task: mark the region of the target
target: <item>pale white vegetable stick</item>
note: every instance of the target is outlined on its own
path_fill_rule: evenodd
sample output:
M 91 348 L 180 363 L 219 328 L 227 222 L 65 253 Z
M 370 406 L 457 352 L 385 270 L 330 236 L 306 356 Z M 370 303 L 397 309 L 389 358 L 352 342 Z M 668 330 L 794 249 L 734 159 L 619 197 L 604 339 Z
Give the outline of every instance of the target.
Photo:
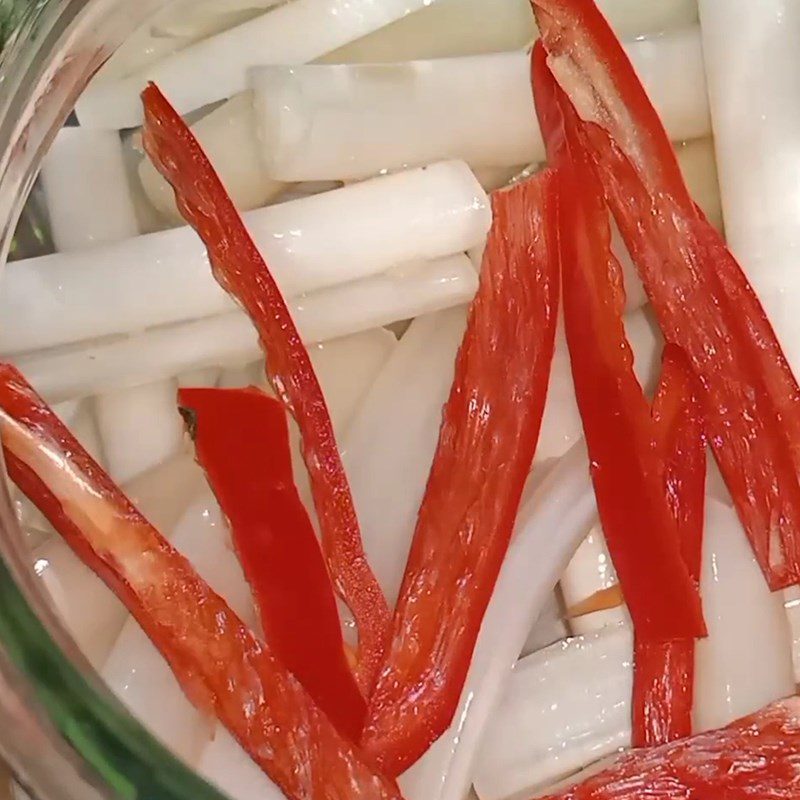
M 44 160 L 41 177 L 53 241 L 58 251 L 78 250 L 135 236 L 138 232 L 137 220 L 126 174 L 119 135 L 113 131 L 91 131 L 75 127 L 64 127 L 59 131 Z
M 735 511 L 728 506 L 708 498 L 703 546 L 703 569 L 701 580 L 704 616 L 709 630 L 709 637 L 698 641 L 696 650 L 693 724 L 700 731 L 723 726 L 776 700 L 794 693 L 795 685 L 791 653 L 792 640 L 781 593 L 771 593 L 758 566 Z
M 406 800 L 461 800 L 466 794 L 473 776 L 475 760 L 487 722 L 497 705 L 530 630 L 569 559 L 593 521 L 596 509 L 589 476 L 587 455 L 582 442 L 564 456 L 521 509 L 517 519 L 515 537 L 511 544 L 483 622 L 480 634 L 453 724 L 417 763 L 399 779 Z
M 521 655 L 525 656 L 538 651 L 556 642 L 565 638 L 569 635 L 569 630 L 565 621 L 564 612 L 558 590 L 551 593 L 542 609 L 541 614 L 532 628 L 526 641 Z
M 218 383 L 219 388 L 240 388 L 252 385 L 257 385 L 263 381 L 263 361 L 258 361 L 239 366 L 226 368 L 221 372 Z
M 96 667 L 102 665 L 111 649 L 125 621 L 127 614 L 125 607 L 90 569 L 82 563 L 62 539 L 54 537 L 43 544 L 32 553 L 34 572 L 50 595 L 53 604 L 65 626 L 88 659 Z
M 788 618 L 792 640 L 792 657 L 795 680 L 796 683 L 800 683 L 800 587 L 794 586 L 783 590 L 784 606 Z
M 560 584 L 567 610 L 588 599 L 598 592 L 611 588 L 619 583 L 603 534 L 601 526 L 599 522 L 593 526 L 588 535 L 578 548 L 561 578 Z M 616 625 L 626 620 L 626 613 L 622 607 L 601 610 L 585 615 L 570 618 L 569 623 L 574 634 L 584 634 L 591 633 L 609 625 Z
M 676 145 L 676 152 L 683 175 L 692 196 L 714 226 L 721 230 L 723 226 L 722 207 L 713 140 L 705 137 Z
M 629 746 L 631 737 L 630 720 L 633 677 L 632 664 L 633 640 L 631 628 L 620 623 L 597 632 L 569 639 L 526 657 L 517 663 L 505 689 L 502 700 L 487 726 L 475 769 L 474 786 L 480 800 L 499 800 L 537 793 L 539 789 L 622 747 Z
M 793 371 L 800 371 L 800 319 L 795 301 L 800 250 L 800 147 L 800 51 L 797 34 L 800 29 L 800 6 L 789 0 L 764 0 L 756 4 L 742 0 L 702 0 L 699 4 L 720 184 L 727 240 L 765 308 Z
M 159 531 L 171 532 L 186 512 L 190 504 L 200 493 L 206 485 L 204 474 L 194 458 L 194 454 L 187 448 L 187 452 L 182 452 L 124 484 L 122 488 L 133 504 Z
M 296 0 L 217 35 L 194 44 L 149 67 L 118 81 L 100 83 L 84 92 L 75 108 L 82 126 L 125 128 L 139 125 L 142 120 L 142 108 L 139 94 L 149 81 L 155 81 L 181 114 L 232 96 L 246 88 L 247 69 L 267 59 L 273 63 L 303 63 L 319 57 L 429 4 L 431 0 Z
M 204 748 L 196 768 L 199 774 L 233 800 L 284 800 L 284 796 L 280 791 L 233 738 L 224 727 L 217 725 L 213 738 Z
M 318 380 L 322 389 L 338 440 L 341 444 L 357 412 L 362 405 L 369 390 L 398 346 L 397 340 L 390 332 L 380 328 L 309 346 L 309 354 Z
M 492 224 L 489 200 L 466 165 L 460 162 L 446 162 L 382 177 L 304 199 L 250 212 L 244 217 L 250 231 L 269 264 L 285 297 L 379 274 L 388 268 L 414 260 L 437 258 L 462 251 L 480 242 Z M 87 252 L 53 255 L 9 263 L 4 272 L 0 297 L 0 353 L 20 352 L 117 333 L 140 331 L 146 327 L 221 313 L 235 306 L 212 276 L 205 247 L 193 230 L 182 227 L 91 249 Z
M 374 63 L 469 55 L 521 48 L 535 39 L 536 32 L 528 0 L 493 0 L 488 14 L 485 0 L 441 0 L 432 5 L 345 46 L 318 60 L 324 63 Z M 697 20 L 696 0 L 660 0 L 656 2 L 641 2 L 637 0 L 600 0 L 598 4 L 620 37 L 631 37 L 662 32 L 689 25 Z
M 546 155 L 533 108 L 529 54 L 519 51 L 456 58 L 373 65 L 262 66 L 250 72 L 264 166 L 272 178 L 287 181 L 358 178 L 447 158 L 460 158 L 473 165 L 510 166 L 541 161 Z M 709 134 L 710 128 L 699 29 L 695 26 L 663 36 L 630 42 L 625 46 L 672 138 L 679 141 Z
M 261 162 L 261 148 L 256 136 L 250 93 L 243 93 L 233 98 L 191 126 L 192 130 L 238 208 L 244 211 L 262 206 L 282 192 L 285 186 L 268 178 Z M 138 176 L 148 200 L 159 212 L 170 220 L 183 222 L 175 203 L 173 190 L 157 171 L 148 158 L 144 158 L 139 165 Z
M 226 314 L 146 331 L 141 335 L 51 352 L 45 351 L 13 360 L 39 392 L 49 399 L 62 399 L 143 384 L 191 370 L 252 361 L 262 354 L 250 319 L 240 312 Z M 313 294 L 289 304 L 305 342 L 324 341 L 469 302 L 476 293 L 478 278 L 466 256 L 455 256 L 408 267 L 404 270 Z
M 212 387 L 216 385 L 220 375 L 220 370 L 213 368 L 201 369 L 192 370 L 179 374 L 177 378 L 178 386 L 183 387 L 197 388 L 204 387 Z
M 149 731 L 175 754 L 192 766 L 196 763 L 212 729 L 211 720 L 206 719 L 187 699 L 168 664 L 133 618 L 129 617 L 100 673 L 108 686 L 129 710 L 146 726 Z
M 124 483 L 167 460 L 177 452 L 183 439 L 183 422 L 177 409 L 177 380 L 165 380 L 132 388 L 119 390 L 98 396 L 95 400 L 95 409 L 107 467 L 112 477 L 119 483 Z
M 322 63 L 374 63 L 478 54 L 488 52 L 499 52 L 523 47 L 535 38 L 535 25 L 528 0 L 492 0 L 491 13 L 487 13 L 486 0 L 441 0 L 330 53 L 318 60 Z
M 455 358 L 466 324 L 466 310 L 461 307 L 417 318 L 410 326 L 368 393 L 342 444 L 343 459 L 358 517 L 367 558 L 391 606 L 396 600 L 421 501 L 437 443 L 443 405 L 447 399 L 453 379 Z

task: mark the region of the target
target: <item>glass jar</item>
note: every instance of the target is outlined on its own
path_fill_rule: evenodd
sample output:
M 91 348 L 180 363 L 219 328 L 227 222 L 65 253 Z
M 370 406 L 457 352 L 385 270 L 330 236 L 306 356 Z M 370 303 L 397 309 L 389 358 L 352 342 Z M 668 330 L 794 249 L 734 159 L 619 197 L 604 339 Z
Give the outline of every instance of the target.
M 0 753 L 13 770 L 19 782 L 38 800 L 88 800 L 95 797 L 216 799 L 222 797 L 162 748 L 112 696 L 65 631 L 34 581 L 20 529 L 4 481 L 0 496 Z M 44 152 L 92 74 L 138 24 L 167 0 L 0 0 L 0 226 L 0 254 L 4 262 L 12 246 L 12 237 Z

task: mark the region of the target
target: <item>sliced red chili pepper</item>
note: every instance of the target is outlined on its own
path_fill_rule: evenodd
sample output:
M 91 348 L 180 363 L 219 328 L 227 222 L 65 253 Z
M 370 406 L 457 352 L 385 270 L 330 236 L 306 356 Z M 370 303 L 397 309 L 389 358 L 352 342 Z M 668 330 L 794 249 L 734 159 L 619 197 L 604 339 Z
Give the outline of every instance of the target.
M 663 479 L 668 505 L 676 522 L 682 557 L 695 584 L 699 586 L 701 565 L 705 496 L 706 460 L 699 387 L 685 355 L 675 346 L 667 345 L 664 353 L 661 378 L 653 404 L 653 419 L 664 470 Z M 636 638 L 634 654 L 633 722 L 633 743 L 635 747 L 660 745 L 691 735 L 692 728 L 695 640 L 690 638 L 664 642 L 647 642 Z
M 266 640 L 272 652 L 301 683 L 314 701 L 343 735 L 356 742 L 361 735 L 367 704 L 356 684 L 345 654 L 341 625 L 332 586 L 314 528 L 294 483 L 286 412 L 281 403 L 257 389 L 200 389 L 180 389 L 178 399 L 194 442 L 196 456 L 229 523 L 235 549 L 254 594 Z
M 800 392 L 770 324 L 747 279 L 717 233 L 697 211 L 686 189 L 670 142 L 625 53 L 595 4 L 586 0 L 532 0 L 550 67 L 577 112 L 576 130 L 601 171 L 607 199 L 639 272 L 666 338 L 684 349 L 702 386 L 708 439 L 759 562 L 773 590 L 800 581 Z
M 534 50 L 533 77 L 537 109 L 551 164 L 557 166 L 564 186 L 560 206 L 560 237 L 564 319 L 577 402 L 589 451 L 592 476 L 601 524 L 638 639 L 646 643 L 706 635 L 698 591 L 682 558 L 676 527 L 665 498 L 662 459 L 657 446 L 649 405 L 633 369 L 633 357 L 623 324 L 625 297 L 621 268 L 612 251 L 608 210 L 597 172 L 567 121 L 575 113 L 551 77 L 541 49 Z
M 81 559 L 117 594 L 167 661 L 192 702 L 221 721 L 255 761 L 291 800 L 328 800 L 345 797 L 400 800 L 395 783 L 374 773 L 313 702 L 298 681 L 195 572 L 190 563 L 148 523 L 13 367 L 0 364 L 0 433 L 9 476 L 42 512 Z
M 389 636 L 390 614 L 385 598 L 367 562 L 362 545 L 358 523 L 347 479 L 343 468 L 325 401 L 307 352 L 277 286 L 224 187 L 191 131 L 155 85 L 150 84 L 142 94 L 144 106 L 143 146 L 156 167 L 175 190 L 178 206 L 185 219 L 195 228 L 206 245 L 215 279 L 243 306 L 256 327 L 266 357 L 267 373 L 277 394 L 297 421 L 302 435 L 304 460 L 310 476 L 312 493 L 321 528 L 323 548 L 336 591 L 354 614 L 359 636 L 357 675 L 362 690 L 369 691 Z
M 560 793 L 548 796 L 542 800 L 670 800 L 793 800 L 800 796 L 800 776 L 797 765 L 800 748 L 800 698 L 793 698 L 773 704 L 724 728 L 708 732 L 653 748 L 636 750 L 622 756 L 607 769 Z
M 456 375 L 444 413 L 437 449 L 420 512 L 394 620 L 392 642 L 369 705 L 363 742 L 366 752 L 393 776 L 410 766 L 449 725 L 460 696 L 479 629 L 511 536 L 522 489 L 528 475 L 539 432 L 553 351 L 558 295 L 558 268 L 556 244 L 556 200 L 554 176 L 548 171 L 510 190 L 495 193 L 492 199 L 494 218 L 483 261 L 479 291 L 471 307 L 467 328 L 456 362 Z

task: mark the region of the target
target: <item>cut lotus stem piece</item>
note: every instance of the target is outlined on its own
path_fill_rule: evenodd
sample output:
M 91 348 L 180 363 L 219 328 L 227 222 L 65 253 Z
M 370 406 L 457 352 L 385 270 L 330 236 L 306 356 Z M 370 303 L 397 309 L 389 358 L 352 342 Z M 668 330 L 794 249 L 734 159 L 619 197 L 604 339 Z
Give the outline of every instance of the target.
M 795 688 L 791 651 L 791 634 L 784 610 L 782 594 L 769 591 L 734 510 L 728 506 L 709 498 L 707 504 L 701 585 L 705 616 L 709 631 L 709 638 L 697 641 L 693 719 L 695 729 L 701 731 L 722 726 L 775 700 L 793 693 Z
M 342 435 L 350 429 L 354 417 L 360 414 L 366 397 L 378 376 L 399 345 L 393 334 L 381 327 L 361 333 L 332 340 L 309 347 L 309 354 L 326 401 L 338 441 L 343 443 Z
M 520 660 L 506 686 L 502 700 L 486 727 L 475 769 L 474 787 L 481 800 L 506 800 L 513 797 L 529 796 L 589 764 L 630 745 L 633 639 L 631 627 L 617 623 L 600 631 L 569 639 Z
M 43 544 L 31 554 L 34 572 L 49 594 L 58 615 L 88 660 L 97 668 L 103 664 L 112 648 L 128 615 L 124 606 L 109 590 L 105 585 L 70 549 L 66 543 L 59 538 L 53 538 Z
M 107 467 L 114 479 L 121 483 L 125 483 L 168 459 L 177 452 L 183 439 L 183 424 L 176 406 L 177 381 L 166 380 L 129 389 L 124 389 L 98 396 L 95 400 L 95 411 Z
M 128 184 L 119 135 L 113 131 L 90 131 L 75 127 L 64 127 L 58 133 L 43 163 L 41 177 L 53 241 L 58 251 L 78 250 L 135 236 L 138 231 L 136 215 Z
M 455 359 L 466 323 L 465 309 L 460 307 L 415 319 L 372 386 L 342 444 L 343 458 L 360 523 L 366 555 L 390 605 L 396 601 L 419 509 L 436 447 L 442 412 L 453 380 Z
M 568 637 L 570 632 L 565 620 L 563 602 L 558 589 L 552 592 L 543 606 L 542 610 L 525 643 L 521 655 L 525 656 L 538 651 Z
M 205 745 L 196 767 L 197 772 L 209 782 L 234 800 L 284 800 L 284 795 L 278 788 L 253 762 L 242 748 L 225 729 L 219 726 L 214 733 L 211 741 Z
M 364 178 L 388 170 L 395 170 L 448 158 L 463 159 L 472 165 L 511 166 L 544 160 L 544 146 L 533 114 L 528 55 L 523 51 L 394 64 L 277 66 L 253 69 L 251 77 L 265 169 L 271 178 L 286 181 Z M 626 48 L 671 137 L 677 141 L 710 135 L 710 123 L 698 26 L 662 36 L 629 42 Z
M 151 382 L 190 370 L 254 361 L 261 356 L 256 333 L 248 318 L 239 312 L 149 330 L 141 335 L 81 346 L 65 351 L 43 352 L 17 359 L 17 363 L 43 395 L 53 399 L 77 397 Z M 466 256 L 456 256 L 409 267 L 352 284 L 311 294 L 289 305 L 304 340 L 309 343 L 328 340 L 469 302 L 475 294 L 478 278 Z
M 406 800 L 461 800 L 468 791 L 486 723 L 497 706 L 530 630 L 577 546 L 585 537 L 597 514 L 584 442 L 579 442 L 554 467 L 528 501 L 524 503 L 517 517 L 516 530 L 485 616 L 468 675 L 452 725 L 418 762 L 400 778 L 400 783 Z
M 560 584 L 567 610 L 569 624 L 572 631 L 577 634 L 591 633 L 609 625 L 616 625 L 626 620 L 627 616 L 620 604 L 621 598 L 618 588 L 618 581 L 599 522 L 593 527 L 572 558 L 561 579 Z
M 484 0 L 437 0 L 422 9 L 322 57 L 319 62 L 336 64 L 393 62 L 440 58 L 521 49 L 536 37 L 535 27 L 528 0 L 493 0 L 491 13 L 487 14 Z
M 462 252 L 480 242 L 491 225 L 491 211 L 486 194 L 463 162 L 444 162 L 426 168 L 385 176 L 330 192 L 255 211 L 244 216 L 248 229 L 273 271 L 282 293 L 289 297 L 373 275 L 400 264 Z M 4 271 L 0 304 L 0 352 L 20 352 L 118 333 L 137 332 L 147 327 L 221 313 L 235 306 L 211 275 L 205 247 L 190 228 L 182 227 L 91 249 L 87 252 L 53 255 L 10 263 Z
M 800 138 L 800 53 L 795 32 L 800 26 L 800 7 L 782 0 L 763 0 L 757 4 L 740 0 L 702 0 L 699 4 L 702 26 L 703 48 L 708 81 L 727 242 L 742 266 L 767 313 L 792 368 L 800 372 L 800 316 L 793 300 L 797 287 L 797 245 L 800 222 L 795 211 L 800 201 L 800 153 L 796 144 Z M 731 53 L 757 53 L 758 58 L 732 59 Z
M 649 795 L 676 798 L 771 798 L 791 800 L 798 792 L 797 750 L 800 745 L 800 698 L 793 697 L 773 704 L 749 716 L 737 720 L 726 727 L 657 747 L 635 750 L 621 757 L 605 770 L 560 793 L 547 796 L 544 800 L 636 800 Z
M 85 91 L 75 107 L 82 126 L 122 129 L 141 124 L 143 116 L 139 95 L 149 81 L 157 82 L 176 110 L 183 114 L 244 91 L 248 69 L 269 59 L 274 64 L 300 64 L 313 60 L 429 4 L 429 0 L 347 0 L 297 0 L 210 38 L 194 44 L 149 67 L 118 81 L 101 82 Z
M 213 163 L 227 190 L 240 210 L 248 210 L 264 206 L 284 190 L 285 185 L 268 179 L 261 161 L 261 146 L 257 140 L 251 95 L 243 92 L 213 111 L 192 126 L 192 131 Z M 139 163 L 138 174 L 143 190 L 151 204 L 163 215 L 170 220 L 183 222 L 175 203 L 173 190 L 155 169 L 149 159 L 145 158 Z
M 103 680 L 130 712 L 140 719 L 150 732 L 175 754 L 191 765 L 196 763 L 213 729 L 213 720 L 203 715 L 185 696 L 168 663 L 133 618 L 129 617 L 100 672 Z

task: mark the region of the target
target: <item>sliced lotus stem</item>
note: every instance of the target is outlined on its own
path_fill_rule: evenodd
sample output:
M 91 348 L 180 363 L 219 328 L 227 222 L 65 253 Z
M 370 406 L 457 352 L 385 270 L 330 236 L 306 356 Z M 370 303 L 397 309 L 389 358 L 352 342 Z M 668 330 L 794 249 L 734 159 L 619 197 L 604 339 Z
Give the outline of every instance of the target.
M 183 439 L 183 423 L 176 406 L 177 381 L 170 379 L 136 387 L 110 392 L 97 397 L 95 401 L 95 411 L 107 467 L 113 478 L 120 483 L 125 483 L 167 460 L 177 452 Z
M 466 325 L 465 308 L 459 307 L 415 319 L 372 386 L 342 443 L 343 459 L 360 524 L 365 553 L 391 607 L 396 601 L 417 517 L 437 443 L 442 413 L 453 379 L 455 359 Z
M 142 721 L 146 728 L 172 752 L 191 765 L 196 764 L 213 728 L 212 719 L 206 718 L 189 702 L 166 661 L 134 619 L 128 616 L 108 657 L 100 671 L 100 675 L 108 686 L 132 714 Z M 109 593 L 107 589 L 102 601 L 107 601 Z
M 82 563 L 63 540 L 54 536 L 33 551 L 32 558 L 34 573 L 47 591 L 59 617 L 88 660 L 97 668 L 104 663 L 128 615 L 124 606 L 92 571 Z
M 492 0 L 491 13 L 487 14 L 484 0 L 438 0 L 420 10 L 330 53 L 318 60 L 322 63 L 342 64 L 349 63 L 378 63 L 440 58 L 521 49 L 536 37 L 535 26 L 528 0 Z
M 800 371 L 800 320 L 794 298 L 797 288 L 796 248 L 800 223 L 795 213 L 798 183 L 795 179 L 800 163 L 797 146 L 800 133 L 800 53 L 794 33 L 800 23 L 800 8 L 782 0 L 765 0 L 752 4 L 742 0 L 699 0 L 703 45 L 708 80 L 727 241 L 740 263 L 766 311 L 794 373 Z M 757 50 L 760 57 L 746 60 L 732 58 L 732 53 L 752 53 Z
M 693 718 L 694 730 L 701 731 L 726 725 L 737 718 L 753 712 L 770 702 L 794 693 L 795 684 L 791 654 L 791 633 L 784 610 L 782 594 L 769 592 L 734 509 L 709 497 L 707 506 L 703 545 L 703 567 L 701 582 L 704 611 L 710 636 L 696 643 L 695 680 Z
M 190 127 L 214 166 L 229 193 L 240 210 L 249 210 L 263 206 L 280 194 L 285 188 L 285 184 L 268 179 L 261 161 L 261 146 L 256 137 L 251 95 L 245 92 L 231 99 Z M 156 170 L 147 157 L 139 163 L 138 174 L 143 190 L 151 204 L 168 219 L 183 224 L 183 219 L 177 209 L 172 189 Z
M 296 0 L 217 35 L 191 45 L 159 62 L 118 81 L 100 82 L 83 93 L 75 109 L 82 126 L 125 129 L 142 123 L 142 110 L 139 95 L 150 80 L 156 82 L 175 108 L 183 114 L 217 101 L 229 98 L 245 89 L 248 69 L 268 59 L 273 63 L 298 64 L 313 60 L 429 4 L 429 0 L 347 0 Z
M 65 127 L 59 131 L 43 163 L 41 177 L 53 241 L 58 251 L 72 251 L 132 237 L 138 233 L 136 214 L 128 185 L 119 135 L 113 131 L 89 131 L 75 127 Z
M 609 625 L 615 625 L 626 620 L 627 615 L 622 605 L 623 601 L 616 574 L 599 522 L 593 527 L 572 558 L 560 581 L 561 588 L 567 608 L 570 627 L 574 633 L 581 634 L 593 632 Z
M 138 336 L 119 338 L 60 351 L 38 353 L 16 359 L 16 363 L 45 397 L 56 400 L 78 397 L 152 382 L 188 371 L 254 361 L 262 355 L 256 334 L 249 320 L 240 311 L 150 330 Z M 412 266 L 400 271 L 312 294 L 289 305 L 306 343 L 324 341 L 470 302 L 477 288 L 477 276 L 466 256 L 456 256 Z
M 196 767 L 198 773 L 228 796 L 237 800 L 284 800 L 284 795 L 254 763 L 228 732 L 218 725 L 210 742 L 205 745 Z
M 497 706 L 530 630 L 574 551 L 585 536 L 595 518 L 596 508 L 589 475 L 585 445 L 581 441 L 562 458 L 520 510 L 513 539 L 484 619 L 460 702 L 451 727 L 400 780 L 403 796 L 409 800 L 461 800 L 468 791 L 486 723 Z M 553 529 L 560 531 L 558 536 L 552 536 Z
M 485 729 L 481 750 L 476 762 L 474 786 L 480 800 L 506 800 L 511 797 L 536 794 L 541 789 L 591 763 L 630 745 L 631 737 L 630 717 L 631 713 L 633 638 L 631 628 L 619 624 L 556 644 L 519 661 L 505 689 L 502 700 Z
M 244 218 L 261 252 L 269 263 L 284 295 L 290 297 L 375 275 L 397 265 L 459 253 L 480 242 L 491 225 L 491 211 L 486 194 L 463 162 L 444 162 L 429 167 L 386 176 L 289 203 L 249 212 Z M 152 326 L 218 314 L 236 307 L 215 281 L 209 268 L 205 246 L 190 227 L 182 227 L 99 247 L 86 252 L 53 255 L 10 263 L 5 270 L 0 298 L 0 352 L 16 353 L 114 334 L 136 332 Z
M 521 653 L 521 657 L 537 652 L 556 642 L 566 639 L 570 633 L 566 622 L 562 599 L 557 588 L 551 594 L 544 605 L 540 614 L 530 632 Z
M 524 51 L 375 65 L 344 65 L 266 66 L 250 71 L 264 167 L 271 178 L 285 181 L 356 179 L 448 158 L 460 158 L 475 166 L 512 166 L 544 160 L 544 148 L 535 115 L 531 113 L 530 57 Z M 709 135 L 710 123 L 698 26 L 662 36 L 628 42 L 627 49 L 673 140 L 678 141 Z

